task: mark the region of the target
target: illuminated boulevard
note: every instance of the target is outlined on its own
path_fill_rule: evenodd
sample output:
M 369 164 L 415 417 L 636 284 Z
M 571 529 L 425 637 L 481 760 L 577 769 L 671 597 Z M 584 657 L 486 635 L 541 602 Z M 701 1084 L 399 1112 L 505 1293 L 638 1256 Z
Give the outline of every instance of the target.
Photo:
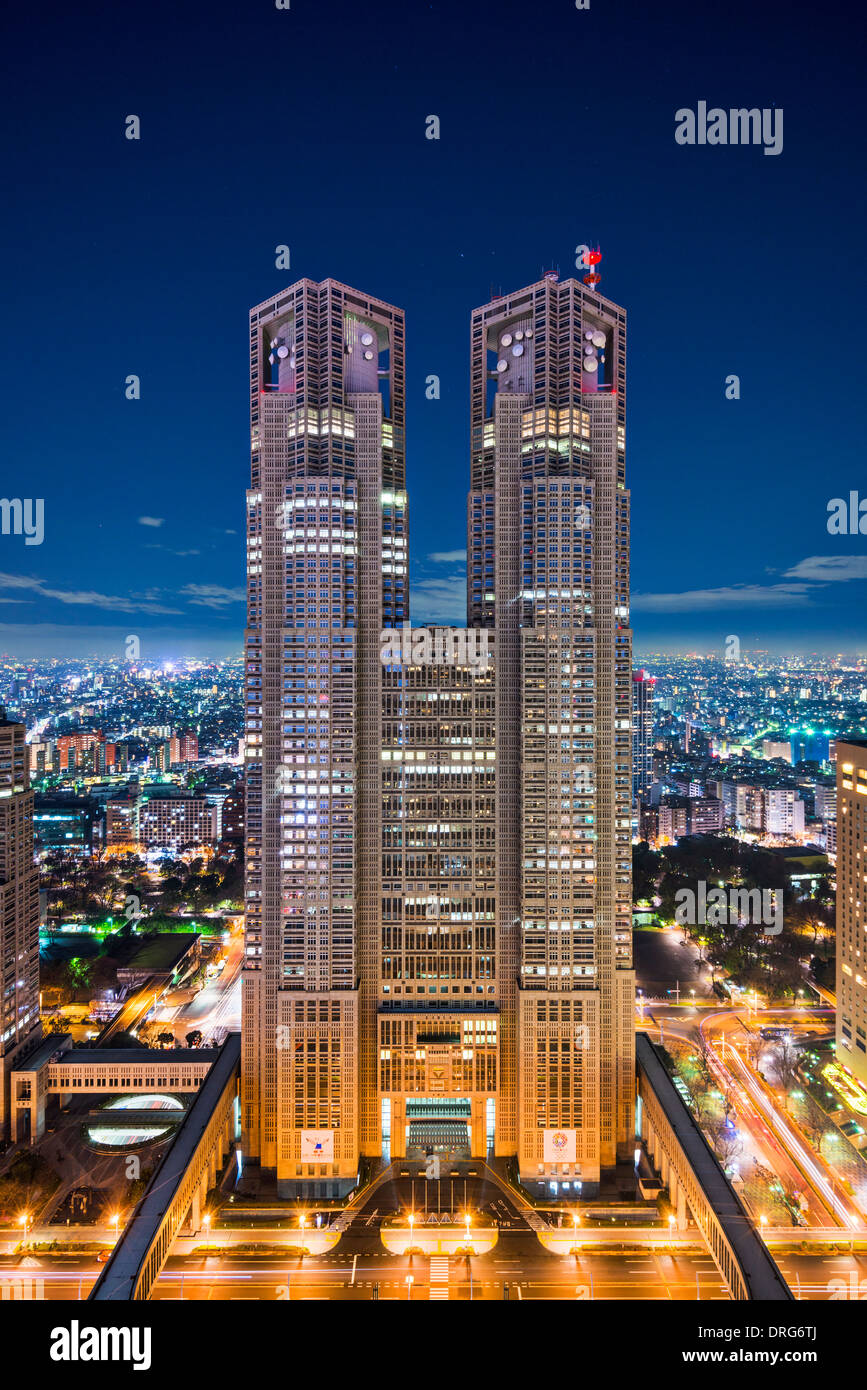
M 696 1231 L 673 1236 L 664 1230 L 581 1229 L 578 1234 L 579 1253 L 557 1254 L 546 1251 L 526 1218 L 539 1220 L 483 1163 L 458 1165 L 464 1175 L 473 1167 L 480 1176 L 466 1179 L 466 1200 L 475 1224 L 498 1227 L 497 1243 L 487 1255 L 391 1254 L 383 1247 L 382 1225 L 396 1210 L 409 1211 L 411 1201 L 421 1214 L 424 1179 L 400 1179 L 394 1166 L 364 1193 L 337 1245 L 326 1253 L 297 1255 L 298 1228 L 259 1226 L 180 1239 L 154 1291 L 155 1300 L 446 1300 L 573 1300 L 727 1301 L 729 1296 Z M 798 1298 L 828 1300 L 838 1290 L 867 1287 L 867 1256 L 819 1244 L 830 1235 L 812 1230 L 808 1254 L 792 1246 L 804 1233 L 768 1228 L 765 1236 L 784 1275 Z M 100 1271 L 92 1253 L 21 1254 L 0 1257 L 0 1279 L 12 1296 L 67 1300 L 86 1298 Z M 429 1210 L 450 1205 L 453 1184 L 448 1178 L 426 1184 Z M 463 1220 L 465 1177 L 453 1180 L 458 1221 Z M 11 1251 L 21 1236 L 0 1230 L 0 1250 Z M 49 1237 L 48 1228 L 27 1233 L 30 1243 Z M 203 1247 L 221 1242 L 222 1253 L 205 1253 Z M 859 1243 L 867 1243 L 867 1230 L 861 1229 Z M 555 1214 L 545 1213 L 557 1231 Z M 109 1245 L 112 1232 L 101 1232 Z

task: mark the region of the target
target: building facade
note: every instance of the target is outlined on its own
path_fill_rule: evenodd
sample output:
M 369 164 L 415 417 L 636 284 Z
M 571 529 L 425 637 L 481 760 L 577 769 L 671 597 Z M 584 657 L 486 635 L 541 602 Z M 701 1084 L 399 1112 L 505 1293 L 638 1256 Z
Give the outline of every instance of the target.
M 837 740 L 837 853 L 836 868 L 837 890 L 836 929 L 837 997 L 836 1028 L 837 1058 L 863 1085 L 867 1086 L 867 917 L 864 890 L 864 867 L 867 862 L 867 740 Z
M 634 977 L 631 967 L 632 692 L 628 584 L 629 497 L 625 485 L 625 314 L 590 286 L 549 276 L 472 314 L 471 483 L 467 514 L 468 628 L 397 644 L 382 639 L 408 624 L 402 313 L 335 281 L 299 283 L 251 312 L 252 487 L 248 495 L 248 582 L 246 778 L 247 919 L 242 1109 L 246 1157 L 273 1171 L 285 1194 L 337 1194 L 354 1184 L 360 1156 L 398 1158 L 442 1149 L 517 1158 L 524 1181 L 580 1183 L 588 1193 L 633 1143 Z
M 805 827 L 805 804 L 794 788 L 764 788 L 763 793 L 763 828 L 766 834 L 783 836 L 791 838 L 803 834 Z
M 23 725 L 0 718 L 0 1135 L 8 1134 L 10 1122 L 10 1080 L 17 1063 L 34 1049 L 41 1037 L 39 1010 L 39 908 L 38 875 L 34 860 L 33 794 L 30 790 L 28 752 Z
M 632 758 L 633 807 L 637 807 L 638 801 L 646 797 L 653 782 L 653 732 L 656 678 L 651 676 L 642 668 L 632 674 Z
M 147 794 L 142 797 L 138 818 L 140 841 L 145 848 L 159 848 L 177 852 L 187 846 L 206 846 L 216 843 L 218 817 L 217 808 L 209 803 L 205 796 L 189 796 L 185 795 L 165 796 Z
M 118 853 L 127 851 L 134 852 L 138 849 L 140 841 L 140 823 L 141 797 L 136 791 L 126 790 L 107 800 L 105 810 L 105 849 Z

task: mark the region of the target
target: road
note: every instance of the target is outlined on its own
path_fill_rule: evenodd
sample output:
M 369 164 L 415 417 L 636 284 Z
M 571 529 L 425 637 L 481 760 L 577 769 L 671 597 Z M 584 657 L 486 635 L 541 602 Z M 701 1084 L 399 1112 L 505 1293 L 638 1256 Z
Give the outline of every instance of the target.
M 747 1178 L 755 1162 L 772 1170 L 790 1192 L 805 1191 L 810 1205 L 804 1217 L 810 1227 L 837 1224 L 848 1229 L 863 1226 L 864 1216 L 840 1186 L 824 1158 L 817 1156 L 791 1116 L 781 1111 L 774 1092 L 757 1076 L 742 1048 L 749 1034 L 741 1014 L 733 1009 L 699 1010 L 654 1005 L 645 1007 L 642 1024 L 653 1036 L 659 1028 L 662 1038 L 675 1037 L 696 1049 L 698 1036 L 705 1040 L 710 1066 L 719 1089 L 735 1101 L 737 1122 L 744 1147 L 737 1161 L 742 1175 Z M 796 1033 L 827 1031 L 828 1018 L 826 1009 L 799 1006 L 784 1010 L 777 1008 L 751 1013 L 749 1021 L 753 1028 L 784 1021 Z M 767 1215 L 772 1222 L 778 1219 L 769 1206 Z
M 697 999 L 712 997 L 711 972 L 701 960 L 697 947 L 691 943 L 680 928 L 670 927 L 659 930 L 637 929 L 633 935 L 638 983 L 646 997 L 666 997 L 671 990 L 672 997 L 679 988 L 680 999 L 690 1000 L 693 991 Z
M 228 1031 L 239 1031 L 241 1026 L 241 985 L 240 976 L 244 958 L 243 933 L 234 931 L 226 951 L 224 968 L 221 973 L 208 981 L 190 1001 L 172 1010 L 163 1008 L 158 1020 L 174 1033 L 177 1041 L 183 1044 L 185 1034 L 196 1029 L 202 1032 L 206 1040 L 222 1041 Z
M 856 1228 L 863 1224 L 864 1217 L 854 1202 L 841 1188 L 825 1159 L 815 1153 L 786 1111 L 780 1109 L 773 1092 L 754 1072 L 735 1046 L 718 1045 L 710 1040 L 715 1029 L 722 1038 L 740 1026 L 730 1013 L 720 1013 L 703 1019 L 699 1028 L 708 1043 L 723 1086 L 734 1084 L 742 1095 L 748 1094 L 756 1113 L 760 1114 L 786 1152 L 834 1220 L 847 1227 Z
M 770 1192 L 763 1188 L 756 1194 L 752 1175 L 764 1168 L 775 1174 L 790 1193 L 810 1186 L 760 1111 L 715 1055 L 713 1061 L 715 1079 L 722 1093 L 730 1093 L 736 1107 L 735 1120 L 742 1147 L 736 1159 L 737 1168 L 749 1186 L 751 1203 L 766 1215 L 771 1224 L 785 1218 L 786 1213 Z M 653 1040 L 676 1038 L 697 1051 L 701 1015 L 692 1009 L 663 1011 L 657 1006 L 645 1011 L 644 1025 Z M 808 1224 L 822 1226 L 834 1223 L 834 1219 L 821 1200 L 819 1193 L 812 1193 L 806 1217 Z M 737 1022 L 737 1016 L 725 1014 L 733 1019 Z
M 247 1256 L 170 1258 L 153 1295 L 156 1300 L 360 1301 L 373 1299 L 376 1285 L 380 1300 L 437 1301 L 445 1296 L 451 1301 L 502 1300 L 506 1284 L 511 1300 L 556 1300 L 729 1301 L 709 1254 L 586 1254 L 565 1257 L 548 1255 L 525 1236 L 505 1233 L 491 1255 L 470 1258 L 456 1257 L 393 1256 L 381 1249 L 361 1255 L 339 1247 L 331 1255 L 290 1260 Z M 0 1298 L 31 1297 L 59 1300 L 86 1298 L 100 1271 L 92 1254 L 64 1259 L 29 1256 L 25 1264 L 0 1258 Z M 867 1294 L 867 1255 L 779 1255 L 776 1260 L 796 1296 L 804 1300 L 858 1299 Z
M 121 1032 L 131 1032 L 142 1020 L 151 1008 L 157 1003 L 158 995 L 165 991 L 165 985 L 155 984 L 152 978 L 148 978 L 124 1000 L 119 1011 L 105 1026 L 99 1034 L 95 1045 L 99 1047 L 110 1046 L 114 1037 Z
M 453 1302 L 474 1299 L 503 1300 L 505 1284 L 512 1299 L 575 1299 L 728 1300 L 728 1295 L 708 1254 L 551 1256 L 542 1250 L 536 1238 L 503 1235 L 497 1248 L 486 1257 L 395 1256 L 380 1248 L 360 1254 L 341 1247 L 330 1255 L 291 1260 L 246 1256 L 170 1258 L 154 1292 L 154 1299 L 307 1301 L 312 1300 L 371 1300 L 376 1285 L 381 1299 L 435 1299 L 443 1293 Z M 46 1298 L 59 1300 L 85 1298 L 100 1272 L 93 1255 L 65 1259 L 60 1268 L 55 1257 L 30 1257 L 26 1269 L 0 1261 L 0 1285 L 32 1284 Z

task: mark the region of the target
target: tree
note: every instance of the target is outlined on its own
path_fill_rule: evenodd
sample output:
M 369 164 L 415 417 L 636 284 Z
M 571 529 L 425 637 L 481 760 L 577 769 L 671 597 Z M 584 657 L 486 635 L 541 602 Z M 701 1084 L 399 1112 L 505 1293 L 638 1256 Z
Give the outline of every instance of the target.
M 725 1119 L 717 1117 L 710 1120 L 704 1127 L 711 1141 L 712 1146 L 724 1170 L 742 1152 L 743 1142 L 736 1128 Z
M 74 957 L 67 962 L 68 973 L 73 989 L 80 989 L 89 988 L 90 984 L 92 964 L 90 960 L 79 957 Z
M 799 1054 L 790 1039 L 784 1037 L 774 1054 L 774 1068 L 778 1079 L 784 1091 L 786 1099 L 786 1107 L 788 1110 L 789 1094 L 798 1078 L 798 1070 Z
M 827 1127 L 823 1119 L 818 1116 L 810 1106 L 807 1114 L 801 1121 L 801 1127 L 808 1135 L 817 1153 L 821 1155 L 823 1142 L 831 1132 Z
M 768 1046 L 767 1040 L 761 1037 L 760 1033 L 754 1033 L 752 1032 L 748 1034 L 747 1043 L 747 1049 L 750 1060 L 753 1066 L 757 1071 L 761 1070 L 763 1056 Z
M 714 1083 L 714 1077 L 711 1060 L 711 1047 L 703 1032 L 700 1031 L 695 1058 L 695 1066 L 705 1089 L 710 1088 Z
M 661 855 L 650 849 L 646 841 L 633 845 L 633 903 L 651 900 L 654 896 L 661 863 Z

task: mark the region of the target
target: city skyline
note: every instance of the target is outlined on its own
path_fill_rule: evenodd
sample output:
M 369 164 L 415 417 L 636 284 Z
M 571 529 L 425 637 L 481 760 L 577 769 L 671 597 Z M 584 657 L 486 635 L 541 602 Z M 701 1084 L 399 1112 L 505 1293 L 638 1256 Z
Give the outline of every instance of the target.
M 355 6 L 338 6 L 340 42 L 329 49 L 330 74 L 342 102 L 321 105 L 314 70 L 296 63 L 289 88 L 261 90 L 258 55 L 326 49 L 336 12 L 243 13 L 218 3 L 212 28 L 157 2 L 142 19 L 137 42 L 103 65 L 93 19 L 58 11 L 37 44 L 24 14 L 6 99 L 29 120 L 7 159 L 20 202 L 5 239 L 17 269 L 8 286 L 10 319 L 46 330 L 3 340 L 0 361 L 16 409 L 4 417 L 2 445 L 46 510 L 42 545 L 0 534 L 0 649 L 19 654 L 101 650 L 134 631 L 165 656 L 237 650 L 243 631 L 243 517 L 232 501 L 247 422 L 236 386 L 247 306 L 301 275 L 334 274 L 406 309 L 408 472 L 417 500 L 412 581 L 416 613 L 445 622 L 462 612 L 464 516 L 448 503 L 462 485 L 468 415 L 466 313 L 494 292 L 530 282 L 551 266 L 571 274 L 580 244 L 602 246 L 602 290 L 632 307 L 630 434 L 634 496 L 643 521 L 632 543 L 636 645 L 714 648 L 735 632 L 744 646 L 863 651 L 858 621 L 865 595 L 863 536 L 828 533 L 828 503 L 860 488 L 858 330 L 865 311 L 858 228 L 840 172 L 857 162 L 854 52 L 825 61 L 822 17 L 809 11 L 791 26 L 739 3 L 712 35 L 684 0 L 659 13 L 635 0 L 580 12 L 567 3 L 548 6 L 541 40 L 535 13 L 515 5 L 499 14 L 522 56 L 522 99 L 544 113 L 544 138 L 496 133 L 497 78 L 478 64 L 491 39 L 484 15 L 445 4 L 379 7 L 395 55 L 383 63 L 377 33 Z M 679 146 L 674 113 L 698 100 L 785 110 L 785 146 L 774 159 L 753 148 Z M 249 216 L 249 188 L 267 185 L 286 134 L 317 110 L 317 141 L 292 141 L 293 178 L 274 188 L 258 216 Z M 814 418 L 793 407 L 793 387 L 810 379 L 828 386 L 839 406 Z M 515 149 L 548 193 L 541 201 L 514 184 Z M 320 179 L 322 149 L 350 151 L 334 188 Z M 88 208 L 55 240 L 57 199 Z M 235 57 L 232 102 L 225 101 L 220 57 L 229 39 Z M 384 104 L 400 118 L 385 123 L 362 71 L 377 70 Z M 802 77 L 804 29 L 815 34 L 808 104 Z M 475 215 L 491 187 L 503 192 L 503 217 Z M 808 310 L 804 300 L 820 278 L 830 309 Z M 46 361 L 60 351 L 64 370 L 45 392 Z M 617 53 L 619 93 L 614 101 L 605 64 Z M 141 118 L 141 140 L 125 138 L 127 112 Z M 53 92 L 52 103 L 28 103 L 34 84 Z M 127 376 L 140 377 L 141 399 L 125 400 Z M 725 399 L 729 375 L 740 376 L 740 399 Z M 357 109 L 369 139 L 353 150 Z M 157 40 L 165 22 L 175 37 L 170 53 Z M 274 264 L 281 245 L 291 253 L 289 273 Z M 439 377 L 440 399 L 427 399 L 428 377 Z M 85 113 L 76 97 L 81 84 L 94 96 Z M 438 140 L 427 137 L 431 112 L 442 122 Z M 70 112 L 59 141 L 56 111 Z M 487 172 L 477 187 L 479 151 Z

